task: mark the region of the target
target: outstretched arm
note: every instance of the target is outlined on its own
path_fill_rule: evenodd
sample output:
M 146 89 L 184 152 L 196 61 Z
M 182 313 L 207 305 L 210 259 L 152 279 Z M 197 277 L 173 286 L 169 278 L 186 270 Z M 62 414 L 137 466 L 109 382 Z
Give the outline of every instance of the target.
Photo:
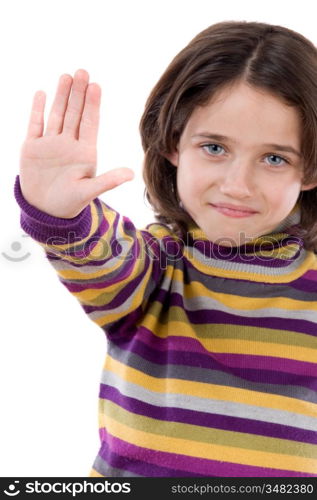
M 15 186 L 15 196 L 21 208 L 21 225 L 25 231 L 42 245 L 50 262 L 57 272 L 60 280 L 76 298 L 94 322 L 107 329 L 115 322 L 130 314 L 136 319 L 146 305 L 148 299 L 165 272 L 165 252 L 161 244 L 161 234 L 169 235 L 167 230 L 158 228 L 159 233 L 136 229 L 129 219 L 122 216 L 96 196 L 101 193 L 116 186 L 129 179 L 133 173 L 130 169 L 116 169 L 96 177 L 96 146 L 100 100 L 100 88 L 95 84 L 88 85 L 88 74 L 81 70 L 75 74 L 74 81 L 67 74 L 61 77 L 45 133 L 43 120 L 45 97 L 41 91 L 35 94 L 28 131 L 27 138 L 22 148 L 20 173 Z

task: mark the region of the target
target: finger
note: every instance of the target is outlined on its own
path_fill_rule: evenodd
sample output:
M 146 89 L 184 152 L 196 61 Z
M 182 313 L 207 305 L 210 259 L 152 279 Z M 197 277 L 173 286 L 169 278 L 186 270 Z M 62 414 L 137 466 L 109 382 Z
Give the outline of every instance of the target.
M 101 89 L 99 85 L 95 83 L 89 84 L 87 89 L 84 107 L 80 124 L 79 133 L 79 140 L 82 140 L 88 143 L 92 146 L 96 144 L 97 140 L 99 121 L 99 114 L 101 98 Z
M 52 105 L 47 124 L 46 128 L 45 135 L 56 135 L 62 132 L 64 117 L 71 89 L 73 79 L 72 79 L 71 75 L 65 74 L 60 77 L 55 97 Z
M 81 193 L 81 197 L 85 204 L 89 203 L 96 198 L 101 194 L 114 188 L 120 185 L 125 182 L 132 180 L 134 177 L 134 172 L 128 168 L 123 167 L 121 168 L 117 168 L 100 175 L 96 177 L 87 179 L 87 178 L 81 180 L 80 183 Z
M 74 74 L 73 84 L 70 97 L 65 114 L 63 126 L 63 133 L 70 135 L 73 137 L 78 138 L 78 132 L 82 113 L 84 106 L 86 91 L 88 84 L 89 79 L 89 75 L 87 71 L 81 69 L 76 71 L 75 76 Z
M 42 91 L 37 91 L 34 95 L 33 99 L 31 112 L 27 132 L 27 139 L 42 137 L 44 126 L 44 111 L 46 98 L 46 94 Z

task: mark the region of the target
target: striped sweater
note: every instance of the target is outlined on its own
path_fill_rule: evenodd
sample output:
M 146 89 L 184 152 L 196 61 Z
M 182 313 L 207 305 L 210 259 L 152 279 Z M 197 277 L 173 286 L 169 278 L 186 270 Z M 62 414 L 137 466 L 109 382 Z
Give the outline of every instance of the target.
M 190 476 L 240 477 L 317 476 L 317 259 L 315 254 L 304 249 L 301 240 L 290 235 L 288 229 L 299 221 L 299 206 L 295 208 L 274 233 L 256 239 L 244 246 L 232 249 L 213 244 L 197 226 L 189 226 L 186 241 L 179 239 L 165 224 L 153 223 L 139 231 L 130 220 L 96 197 L 75 219 L 55 218 L 28 204 L 23 197 L 17 175 L 15 186 L 15 197 L 21 208 L 22 229 L 40 244 L 62 283 L 80 303 L 85 312 L 106 334 L 107 342 L 106 356 L 100 388 L 99 424 L 101 444 L 90 475 L 102 477 L 125 476 L 179 477 Z

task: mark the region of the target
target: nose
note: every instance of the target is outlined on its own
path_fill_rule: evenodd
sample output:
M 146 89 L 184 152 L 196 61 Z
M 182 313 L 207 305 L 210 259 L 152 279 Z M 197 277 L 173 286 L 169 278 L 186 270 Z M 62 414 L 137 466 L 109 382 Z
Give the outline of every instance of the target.
M 229 167 L 225 167 L 222 178 L 220 180 L 220 192 L 233 198 L 241 199 L 246 198 L 251 196 L 252 192 L 251 186 L 253 181 L 251 171 L 247 166 L 241 165 L 233 164 Z

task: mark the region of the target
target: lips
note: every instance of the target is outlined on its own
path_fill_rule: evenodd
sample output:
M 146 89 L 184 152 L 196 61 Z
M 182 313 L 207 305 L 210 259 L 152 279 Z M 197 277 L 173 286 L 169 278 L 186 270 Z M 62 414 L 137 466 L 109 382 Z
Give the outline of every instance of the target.
M 253 214 L 253 213 L 257 213 L 256 211 L 249 207 L 223 203 L 218 203 L 212 204 L 212 203 L 210 204 L 216 208 L 222 208 L 236 211 L 241 212 Z
M 211 208 L 212 207 L 218 212 L 228 217 L 237 218 L 249 217 L 259 212 L 257 212 L 249 207 L 222 203 L 219 203 L 215 204 L 210 204 Z

